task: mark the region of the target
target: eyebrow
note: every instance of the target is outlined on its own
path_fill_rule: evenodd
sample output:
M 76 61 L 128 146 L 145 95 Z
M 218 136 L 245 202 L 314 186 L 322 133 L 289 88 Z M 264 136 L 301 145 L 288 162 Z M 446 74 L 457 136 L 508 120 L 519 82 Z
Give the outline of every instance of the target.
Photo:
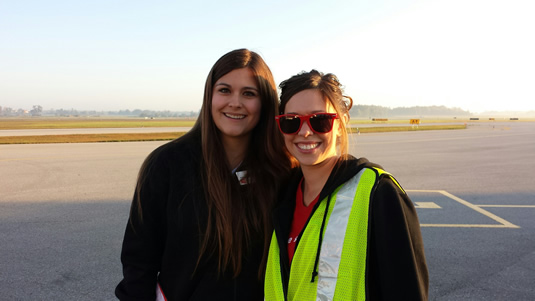
M 219 83 L 216 83 L 215 86 L 219 86 L 222 85 L 228 87 L 232 87 L 231 85 L 223 82 Z M 247 87 L 243 87 L 243 89 L 253 90 L 258 91 L 258 88 L 249 86 L 245 86 Z
M 311 114 L 322 113 L 327 113 L 326 111 L 322 110 L 317 110 L 313 111 L 311 113 L 305 114 L 300 114 L 296 112 L 288 112 L 284 114 L 293 114 L 302 116 Z

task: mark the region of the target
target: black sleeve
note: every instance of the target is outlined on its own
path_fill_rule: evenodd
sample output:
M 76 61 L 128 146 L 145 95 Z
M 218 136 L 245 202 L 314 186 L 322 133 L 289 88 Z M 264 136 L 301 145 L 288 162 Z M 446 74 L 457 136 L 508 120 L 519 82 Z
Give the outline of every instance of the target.
M 380 179 L 372 196 L 370 218 L 370 237 L 368 254 L 367 275 L 369 300 L 428 300 L 428 272 L 425 258 L 423 241 L 416 211 L 412 202 L 407 194 L 388 176 L 383 175 Z
M 155 300 L 157 277 L 160 270 L 161 260 L 166 236 L 165 225 L 165 207 L 168 190 L 168 167 L 154 151 L 146 160 L 140 172 L 140 177 L 146 180 L 137 183 L 140 189 L 136 189 L 133 200 L 129 219 L 126 229 L 122 246 L 121 259 L 123 267 L 123 279 L 116 288 L 115 293 L 120 300 Z M 137 202 L 138 196 L 140 201 L 138 206 Z

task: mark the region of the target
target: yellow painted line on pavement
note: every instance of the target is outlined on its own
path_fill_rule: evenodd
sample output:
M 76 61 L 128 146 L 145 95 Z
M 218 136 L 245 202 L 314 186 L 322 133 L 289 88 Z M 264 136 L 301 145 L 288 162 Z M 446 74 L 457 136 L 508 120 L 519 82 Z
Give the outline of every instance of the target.
M 421 224 L 421 227 L 462 227 L 485 228 L 520 228 L 520 227 L 511 223 L 506 220 L 491 213 L 481 208 L 480 207 L 449 193 L 444 190 L 405 190 L 408 192 L 420 192 L 439 193 L 464 205 L 475 211 L 488 217 L 494 220 L 500 224 L 500 225 L 471 224 Z
M 433 202 L 415 202 L 416 205 L 415 208 L 435 209 L 440 209 L 441 207 L 435 203 Z

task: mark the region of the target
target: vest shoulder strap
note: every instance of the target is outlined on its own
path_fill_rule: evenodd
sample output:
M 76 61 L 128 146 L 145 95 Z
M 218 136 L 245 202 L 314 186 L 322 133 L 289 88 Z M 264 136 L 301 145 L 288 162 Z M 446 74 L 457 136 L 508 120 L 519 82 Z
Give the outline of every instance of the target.
M 382 169 L 375 167 L 368 167 L 376 172 L 378 176 L 378 181 L 380 177 L 389 177 L 400 189 L 404 194 L 406 193 L 405 191 L 399 183 L 394 177 L 392 174 Z

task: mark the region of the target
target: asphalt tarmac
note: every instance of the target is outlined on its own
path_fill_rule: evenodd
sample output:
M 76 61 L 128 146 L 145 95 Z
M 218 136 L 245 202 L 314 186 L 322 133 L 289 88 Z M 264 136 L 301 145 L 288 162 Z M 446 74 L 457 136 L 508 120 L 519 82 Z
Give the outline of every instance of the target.
M 430 300 L 535 300 L 535 181 L 531 173 L 535 168 L 535 123 L 525 122 L 470 123 L 467 130 L 432 131 L 366 134 L 351 135 L 351 153 L 380 164 L 394 175 L 415 202 L 421 223 L 430 275 Z M 114 300 L 114 288 L 121 278 L 120 249 L 138 169 L 144 158 L 155 148 L 166 142 L 129 142 L 117 143 L 14 145 L 0 145 L 0 300 Z

